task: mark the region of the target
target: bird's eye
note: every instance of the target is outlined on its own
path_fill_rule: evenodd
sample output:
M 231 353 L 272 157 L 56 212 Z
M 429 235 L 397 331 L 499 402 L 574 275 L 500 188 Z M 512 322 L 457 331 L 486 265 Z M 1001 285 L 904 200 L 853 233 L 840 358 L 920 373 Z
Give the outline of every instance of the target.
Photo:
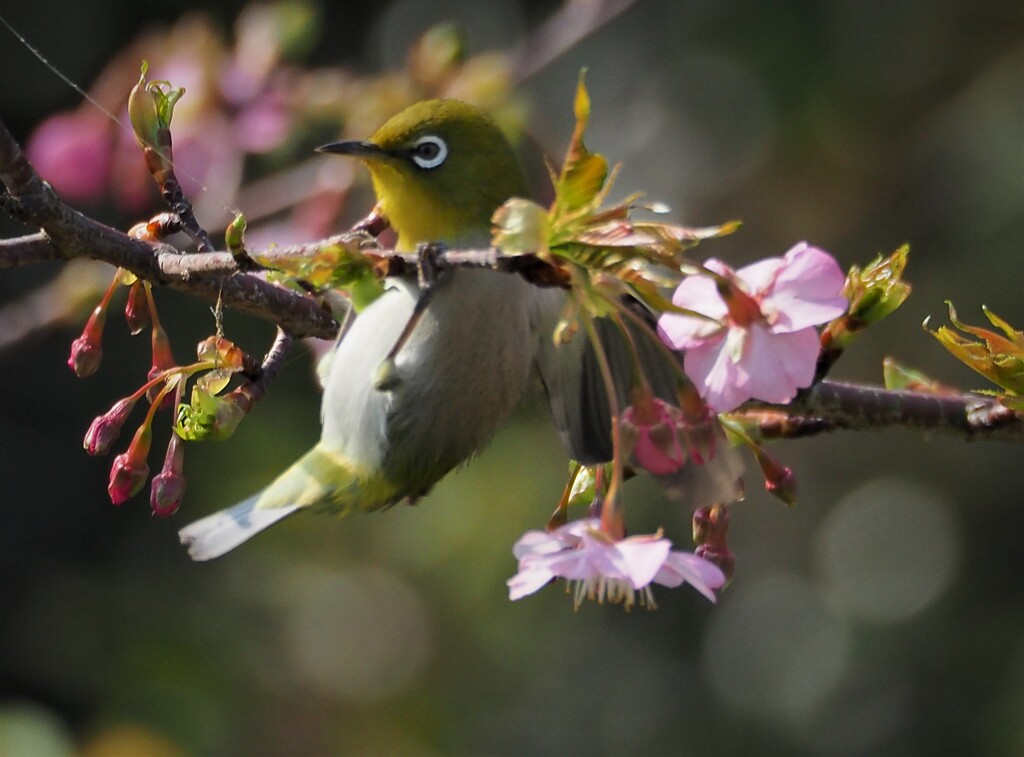
M 437 136 L 424 136 L 417 140 L 413 145 L 410 152 L 412 160 L 420 167 L 426 169 L 432 169 L 442 164 L 447 156 L 448 150 L 445 142 Z

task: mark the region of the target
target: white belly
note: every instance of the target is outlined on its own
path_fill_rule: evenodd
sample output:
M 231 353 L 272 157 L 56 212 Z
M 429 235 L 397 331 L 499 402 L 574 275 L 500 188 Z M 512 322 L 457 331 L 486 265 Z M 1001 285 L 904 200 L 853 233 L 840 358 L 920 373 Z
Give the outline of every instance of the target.
M 517 276 L 482 270 L 456 270 L 446 278 L 395 361 L 397 383 L 387 392 L 374 387 L 375 375 L 411 315 L 419 289 L 407 280 L 394 280 L 386 293 L 360 314 L 336 350 L 326 381 L 323 410 L 323 443 L 371 471 L 382 469 L 387 477 L 412 494 L 427 488 L 482 447 L 506 420 L 526 389 L 537 342 L 537 290 Z

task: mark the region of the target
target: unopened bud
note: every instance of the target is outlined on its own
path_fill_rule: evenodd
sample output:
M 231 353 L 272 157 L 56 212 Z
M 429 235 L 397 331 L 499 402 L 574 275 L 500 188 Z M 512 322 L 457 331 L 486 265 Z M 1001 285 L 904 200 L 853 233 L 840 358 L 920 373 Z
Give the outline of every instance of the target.
M 759 447 L 755 447 L 755 457 L 763 473 L 765 480 L 765 487 L 768 492 L 787 505 L 792 506 L 796 505 L 797 484 L 795 474 L 792 469 L 784 465 Z
M 119 401 L 105 414 L 94 419 L 90 426 L 84 439 L 83 446 L 89 455 L 94 456 L 103 455 L 107 453 L 113 443 L 120 435 L 124 423 L 134 407 L 137 400 L 131 397 Z
M 729 509 L 724 505 L 719 503 L 708 507 L 698 508 L 694 513 L 692 523 L 693 540 L 695 544 L 701 545 L 710 544 L 724 544 L 727 536 L 729 521 Z
M 686 462 L 686 453 L 679 441 L 677 429 L 681 419 L 678 409 L 668 405 L 651 394 L 649 388 L 641 387 L 633 391 L 633 404 L 624 411 L 622 417 L 622 433 L 631 443 L 631 455 L 636 464 L 655 475 L 668 475 L 678 470 Z
M 120 505 L 139 492 L 148 478 L 149 470 L 146 460 L 148 456 L 152 435 L 151 426 L 145 424 L 138 429 L 128 450 L 115 458 L 111 471 L 108 487 L 108 493 L 114 505 Z
M 164 464 L 160 473 L 154 477 L 151 486 L 151 497 L 150 501 L 153 514 L 159 517 L 168 517 L 174 514 L 178 509 L 185 490 L 186 481 L 182 473 L 184 448 L 182 440 L 176 435 L 172 434 L 165 456 Z
M 73 342 L 67 364 L 79 377 L 88 377 L 97 371 L 102 359 L 102 337 L 106 316 L 106 300 L 94 309 L 81 335 Z

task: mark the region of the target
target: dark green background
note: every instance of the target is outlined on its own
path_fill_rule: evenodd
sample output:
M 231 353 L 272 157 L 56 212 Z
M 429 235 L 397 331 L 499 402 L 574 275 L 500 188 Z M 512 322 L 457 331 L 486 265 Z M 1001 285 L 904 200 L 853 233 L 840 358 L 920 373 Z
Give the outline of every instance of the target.
M 576 614 L 558 586 L 512 605 L 502 583 L 515 570 L 509 547 L 524 529 L 542 525 L 559 494 L 565 459 L 539 405 L 527 408 L 478 460 L 419 505 L 347 521 L 297 517 L 220 562 L 194 566 L 177 543 L 176 528 L 258 489 L 316 439 L 318 397 L 301 351 L 230 444 L 190 448 L 186 464 L 189 488 L 181 513 L 169 521 L 151 518 L 143 497 L 114 509 L 105 496 L 108 461 L 85 457 L 79 442 L 91 419 L 134 386 L 149 357 L 112 320 L 103 370 L 81 382 L 63 364 L 77 327 L 49 333 L 0 353 L 0 464 L 4 521 L 0 541 L 0 729 L 50 741 L 52 754 L 83 745 L 102 755 L 114 745 L 191 754 L 1007 754 L 1024 751 L 1024 526 L 1020 446 L 931 438 L 910 431 L 834 435 L 773 448 L 799 474 L 801 503 L 791 511 L 762 494 L 756 472 L 748 473 L 748 500 L 734 508 L 730 543 L 738 556 L 737 580 L 714 607 L 691 591 L 658 591 L 654 614 L 586 604 Z M 833 252 L 845 267 L 910 242 L 913 297 L 898 314 L 854 345 L 834 376 L 878 382 L 882 356 L 890 355 L 968 389 L 984 382 L 955 364 L 919 326 L 926 316 L 944 319 L 944 299 L 954 299 L 964 319 L 978 323 L 982 303 L 1020 327 L 1024 204 L 1024 41 L 1019 4 L 897 0 L 798 2 L 651 2 L 637 5 L 536 75 L 523 88 L 532 105 L 531 131 L 547 152 L 558 156 L 571 130 L 571 97 L 579 67 L 587 66 L 594 111 L 588 144 L 625 164 L 617 189 L 668 202 L 676 219 L 695 226 L 742 218 L 743 230 L 700 251 L 738 263 L 780 253 L 803 238 Z M 315 60 L 370 72 L 398 65 L 407 42 L 437 19 L 465 20 L 475 50 L 504 45 L 538 25 L 553 4 L 345 3 L 327 10 Z M 69 76 L 86 86 L 113 52 L 157 18 L 171 22 L 190 5 L 68 1 L 7 8 L 5 16 Z M 0 46 L 0 115 L 20 139 L 46 114 L 77 105 L 79 98 L 7 36 Z M 681 547 L 687 543 L 688 515 L 662 503 L 654 489 L 640 481 L 626 490 L 634 530 L 664 526 Z M 211 327 L 205 306 L 162 291 L 159 298 L 181 353 Z M 0 274 L 0 304 L 11 303 L 56 272 L 42 266 Z M 255 351 L 271 337 L 269 327 L 229 314 L 228 333 Z M 239 3 L 202 4 L 228 28 Z M 101 204 L 93 213 L 121 226 L 131 223 Z

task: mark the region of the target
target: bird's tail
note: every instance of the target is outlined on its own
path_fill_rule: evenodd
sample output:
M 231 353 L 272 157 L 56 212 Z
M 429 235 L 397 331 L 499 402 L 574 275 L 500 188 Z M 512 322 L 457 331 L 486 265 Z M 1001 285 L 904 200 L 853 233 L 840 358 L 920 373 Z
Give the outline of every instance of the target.
M 270 509 L 256 509 L 261 495 L 257 494 L 231 507 L 201 519 L 179 531 L 180 542 L 187 546 L 190 557 L 197 561 L 209 560 L 220 556 L 231 550 L 266 528 L 298 510 L 299 506 L 294 504 Z
M 317 445 L 283 473 L 262 492 L 238 504 L 194 522 L 180 531 L 178 535 L 194 560 L 203 561 L 218 557 L 233 549 L 273 524 L 301 509 L 312 507 L 344 514 L 355 506 L 365 509 L 374 509 L 394 502 L 398 498 L 396 489 L 379 474 L 375 476 L 361 475 L 345 457 Z

